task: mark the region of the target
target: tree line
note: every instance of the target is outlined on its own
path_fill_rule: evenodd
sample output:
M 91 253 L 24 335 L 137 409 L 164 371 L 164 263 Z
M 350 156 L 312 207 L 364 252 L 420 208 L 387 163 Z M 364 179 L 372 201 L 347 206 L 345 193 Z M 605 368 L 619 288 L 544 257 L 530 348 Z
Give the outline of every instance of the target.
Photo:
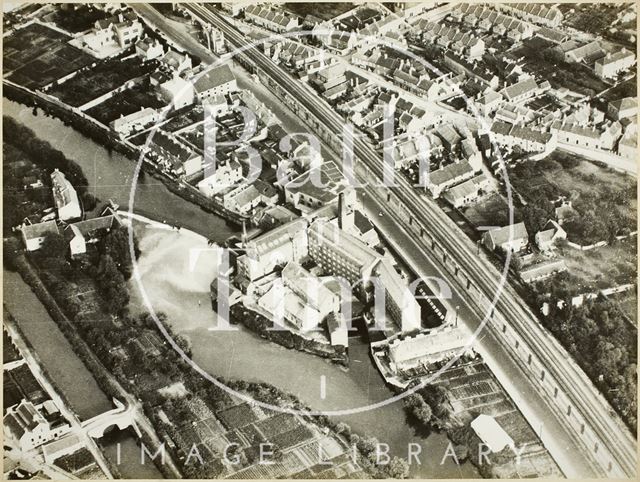
M 59 150 L 52 147 L 50 143 L 37 137 L 34 131 L 8 116 L 3 116 L 3 136 L 4 142 L 9 143 L 26 154 L 34 164 L 38 165 L 50 174 L 56 169 L 62 172 L 76 190 L 83 203 L 84 209 L 89 211 L 95 208 L 97 200 L 88 190 L 89 183 L 80 166 L 74 161 L 69 159 Z M 50 178 L 41 180 L 46 184 L 50 184 Z

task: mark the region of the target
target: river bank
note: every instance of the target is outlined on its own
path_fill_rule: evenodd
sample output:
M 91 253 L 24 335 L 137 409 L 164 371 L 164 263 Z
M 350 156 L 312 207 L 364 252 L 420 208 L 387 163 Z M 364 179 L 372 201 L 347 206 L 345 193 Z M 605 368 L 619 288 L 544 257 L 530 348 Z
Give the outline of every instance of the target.
M 41 301 L 18 273 L 3 269 L 3 302 L 7 307 L 21 333 L 37 355 L 40 362 L 70 409 L 82 420 L 91 418 L 113 408 L 111 400 L 99 385 L 94 376 L 76 353 L 70 342 L 53 319 Z M 126 478 L 162 478 L 161 472 L 152 464 L 141 465 L 138 458 L 125 455 L 129 452 L 139 454 L 138 441 L 129 431 L 113 430 L 111 435 L 116 441 L 106 440 L 98 443 L 109 464 L 117 473 Z M 122 456 L 119 465 L 116 457 L 117 443 L 120 443 Z
M 294 394 L 314 410 L 342 410 L 355 408 L 386 400 L 393 395 L 371 361 L 368 343 L 359 337 L 350 338 L 350 366 L 348 372 L 326 360 L 282 347 L 266 341 L 243 327 L 233 332 L 210 332 L 216 321 L 210 304 L 209 286 L 215 275 L 215 261 L 205 239 L 223 242 L 238 231 L 217 216 L 207 213 L 170 192 L 167 187 L 146 175 L 137 186 L 135 210 L 150 218 L 180 225 L 204 236 L 203 240 L 186 242 L 177 231 L 145 230 L 140 239 L 142 253 L 138 266 L 143 284 L 155 309 L 166 312 L 175 331 L 190 339 L 194 360 L 210 373 L 224 378 L 269 383 L 286 392 Z M 5 114 L 17 118 L 70 158 L 76 160 L 84 170 L 92 191 L 101 199 L 112 199 L 122 206 L 128 205 L 134 162 L 115 152 L 111 152 L 54 118 L 33 114 L 33 110 L 4 99 Z M 477 470 L 468 463 L 457 465 L 449 457 L 441 464 L 449 442 L 445 435 L 417 433 L 408 422 L 401 402 L 394 402 L 376 409 L 337 417 L 334 419 L 349 424 L 355 432 L 377 437 L 381 442 L 389 444 L 391 455 L 406 457 L 410 443 L 421 450 L 420 464 L 414 462 L 410 467 L 410 476 L 422 478 L 478 478 Z M 130 285 L 132 310 L 148 311 L 137 286 Z M 190 267 L 190 255 L 199 249 L 199 257 L 194 269 Z M 325 381 L 325 397 L 321 396 L 321 378 Z
M 119 153 L 102 146 L 57 118 L 44 115 L 41 111 L 35 116 L 33 109 L 3 97 L 3 114 L 17 120 L 37 133 L 38 137 L 46 141 L 80 166 L 89 184 L 87 191 L 103 201 L 112 199 L 124 209 L 128 209 L 136 165 L 134 161 Z M 151 176 L 140 176 L 135 189 L 134 211 L 147 217 L 181 225 L 209 238 L 219 235 L 228 237 L 239 232 L 238 227 L 171 192 L 164 184 Z
M 211 331 L 217 322 L 209 300 L 209 284 L 215 276 L 215 259 L 212 251 L 206 251 L 206 242 L 183 236 L 179 232 L 140 226 L 135 230 L 140 243 L 141 255 L 138 261 L 139 283 L 134 280 L 130 282 L 131 299 L 130 308 L 133 313 L 142 313 L 152 308 L 167 315 L 167 321 L 176 333 L 188 338 L 194 362 L 214 376 L 229 379 L 268 383 L 296 396 L 313 410 L 348 410 L 386 400 L 395 395 L 387 386 L 371 360 L 368 343 L 360 336 L 349 338 L 350 366 L 345 370 L 327 360 L 266 341 L 243 326 L 237 326 L 235 331 Z M 376 437 L 381 442 L 389 445 L 391 455 L 406 457 L 410 443 L 421 450 L 421 465 L 415 463 L 410 466 L 410 476 L 428 478 L 473 478 L 479 476 L 477 470 L 469 463 L 457 465 L 449 457 L 440 465 L 449 443 L 446 435 L 438 433 L 426 434 L 413 428 L 408 420 L 401 402 L 393 402 L 372 410 L 331 417 L 337 422 L 348 423 L 354 432 Z M 189 262 L 192 252 L 199 252 L 199 259 L 195 266 Z M 146 304 L 140 291 L 142 285 L 151 306 Z M 321 395 L 321 379 L 325 380 L 325 394 Z
M 39 109 L 47 115 L 59 120 L 66 127 L 71 127 L 83 136 L 106 148 L 109 154 L 117 153 L 132 162 L 132 175 L 140 159 L 140 153 L 137 148 L 128 142 L 124 141 L 107 127 L 73 108 L 44 94 L 35 93 L 25 88 L 5 82 L 4 87 L 3 108 L 6 100 L 31 109 L 35 115 Z M 248 220 L 247 216 L 229 210 L 220 204 L 200 193 L 196 188 L 161 170 L 153 163 L 143 157 L 140 174 L 135 181 L 139 183 L 146 173 L 162 184 L 170 192 L 188 202 L 195 204 L 206 212 L 213 213 L 236 225 L 241 225 L 243 221 Z M 129 187 L 135 178 L 133 175 Z

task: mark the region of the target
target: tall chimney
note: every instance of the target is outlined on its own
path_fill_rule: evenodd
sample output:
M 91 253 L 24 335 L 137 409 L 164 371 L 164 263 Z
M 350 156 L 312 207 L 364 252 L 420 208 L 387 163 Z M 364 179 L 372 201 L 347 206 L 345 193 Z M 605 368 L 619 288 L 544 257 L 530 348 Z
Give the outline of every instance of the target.
M 243 220 L 242 223 L 242 248 L 245 249 L 246 249 L 247 239 L 246 220 Z

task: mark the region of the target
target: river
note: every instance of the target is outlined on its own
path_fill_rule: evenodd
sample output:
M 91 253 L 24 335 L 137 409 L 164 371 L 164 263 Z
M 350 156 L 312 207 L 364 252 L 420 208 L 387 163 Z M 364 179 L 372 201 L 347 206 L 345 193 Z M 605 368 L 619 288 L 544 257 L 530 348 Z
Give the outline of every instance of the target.
M 35 294 L 17 273 L 3 270 L 3 301 L 14 318 L 23 335 L 34 350 L 54 385 L 67 401 L 71 409 L 76 413 L 80 420 L 86 420 L 113 408 L 112 402 L 101 389 L 92 374 L 76 354 L 71 345 Z M 152 464 L 140 465 L 140 450 L 137 445 L 136 437 L 129 430 L 121 431 L 115 428 L 98 442 L 105 456 L 124 478 L 155 479 L 163 478 L 161 472 Z M 117 466 L 116 452 L 118 443 L 120 443 L 121 461 Z
M 314 410 L 336 410 L 353 408 L 388 399 L 392 394 L 370 359 L 367 344 L 356 338 L 350 339 L 350 368 L 346 371 L 318 357 L 284 348 L 266 341 L 243 329 L 232 332 L 212 332 L 208 329 L 216 321 L 208 297 L 209 284 L 213 278 L 213 253 L 206 251 L 206 240 L 198 241 L 175 232 L 147 228 L 138 233 L 142 254 L 138 265 L 142 283 L 154 309 L 166 312 L 176 331 L 190 338 L 195 362 L 214 375 L 267 382 L 298 396 Z M 102 200 L 113 199 L 123 207 L 127 207 L 134 163 L 117 153 L 111 153 L 58 120 L 40 114 L 34 117 L 31 109 L 3 99 L 4 113 L 20 121 L 80 165 L 89 181 L 91 191 Z M 449 442 L 443 434 L 417 434 L 407 422 L 401 402 L 395 402 L 376 409 L 335 418 L 349 424 L 356 432 L 376 437 L 382 442 L 389 444 L 391 454 L 406 457 L 408 443 L 417 443 L 421 446 L 420 464 L 413 462 L 410 476 L 424 478 L 479 478 L 477 470 L 468 462 L 458 466 L 449 459 L 440 464 Z M 136 210 L 160 220 L 174 221 L 213 240 L 224 241 L 235 231 L 223 220 L 174 195 L 155 179 L 146 176 L 136 190 Z M 132 281 L 132 310 L 144 311 L 148 309 L 142 301 L 137 283 Z M 323 375 L 327 381 L 325 398 L 320 397 L 320 380 Z M 192 271 L 189 260 L 194 252 L 199 252 L 199 260 Z
M 134 178 L 135 163 L 115 151 L 111 152 L 57 119 L 43 114 L 42 110 L 38 110 L 38 115 L 34 116 L 31 109 L 3 97 L 3 114 L 14 118 L 33 130 L 37 135 L 80 165 L 89 183 L 89 191 L 102 201 L 113 200 L 120 205 L 122 209 L 128 209 L 132 182 Z M 140 178 L 136 187 L 133 210 L 155 219 L 176 223 L 205 235 L 228 237 L 235 231 L 224 219 L 204 211 L 200 207 L 186 201 L 170 191 L 158 180 L 147 174 Z

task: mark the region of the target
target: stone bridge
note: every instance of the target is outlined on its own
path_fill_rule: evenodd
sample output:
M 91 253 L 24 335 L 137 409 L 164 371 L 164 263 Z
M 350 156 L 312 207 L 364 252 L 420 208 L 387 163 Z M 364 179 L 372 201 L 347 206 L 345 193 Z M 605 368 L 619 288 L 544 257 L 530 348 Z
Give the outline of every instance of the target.
M 112 426 L 117 426 L 121 431 L 129 427 L 133 427 L 139 438 L 141 433 L 135 421 L 137 412 L 134 406 L 130 405 L 127 406 L 115 398 L 113 398 L 115 408 L 109 411 L 103 413 L 85 421 L 81 425 L 86 434 L 92 438 L 97 439 L 103 437 L 106 430 Z

